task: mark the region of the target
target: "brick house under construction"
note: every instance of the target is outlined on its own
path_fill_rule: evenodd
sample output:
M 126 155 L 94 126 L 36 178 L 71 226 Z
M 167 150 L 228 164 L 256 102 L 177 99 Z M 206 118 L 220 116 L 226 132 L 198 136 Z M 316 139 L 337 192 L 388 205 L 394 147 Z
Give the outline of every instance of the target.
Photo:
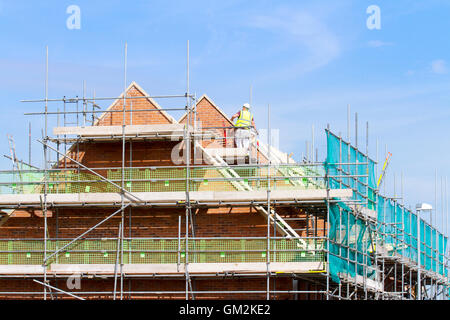
M 106 110 L 101 110 L 93 99 L 58 99 L 65 111 L 53 113 L 64 119 L 42 142 L 47 163 L 45 168 L 35 168 L 18 161 L 14 170 L 3 171 L 0 190 L 0 299 L 282 299 L 415 299 L 418 286 L 425 292 L 431 287 L 436 289 L 436 297 L 448 291 L 446 237 L 422 221 L 424 233 L 431 232 L 430 241 L 424 235 L 423 242 L 424 254 L 422 275 L 417 276 L 417 234 L 413 230 L 415 215 L 394 200 L 381 197 L 373 184 L 374 163 L 369 156 L 327 130 L 328 154 L 326 163 L 305 160 L 298 164 L 287 154 L 257 139 L 252 141 L 250 153 L 234 147 L 233 122 L 206 94 L 199 99 L 187 94 L 176 98 L 184 99 L 186 114 L 177 121 L 134 81 Z M 81 112 L 78 108 L 78 102 L 84 104 Z

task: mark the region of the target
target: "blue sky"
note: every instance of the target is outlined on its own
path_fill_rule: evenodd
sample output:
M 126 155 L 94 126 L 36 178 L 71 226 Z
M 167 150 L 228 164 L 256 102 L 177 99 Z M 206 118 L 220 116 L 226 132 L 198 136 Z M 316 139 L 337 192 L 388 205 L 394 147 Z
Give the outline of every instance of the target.
M 434 202 L 434 173 L 438 170 L 439 187 L 441 176 L 450 176 L 449 162 L 450 150 L 450 43 L 448 39 L 450 2 L 445 0 L 411 1 L 351 0 L 331 1 L 131 1 L 0 1 L 0 28 L 1 32 L 0 69 L 0 93 L 1 99 L 0 138 L 1 154 L 8 154 L 7 133 L 15 136 L 19 157 L 27 159 L 27 123 L 32 120 L 33 138 L 39 138 L 42 121 L 35 117 L 24 117 L 23 112 L 43 110 L 43 105 L 19 103 L 19 99 L 42 98 L 44 94 L 45 46 L 49 45 L 49 97 L 82 95 L 82 80 L 87 82 L 87 95 L 115 96 L 123 90 L 123 46 L 128 42 L 128 82 L 135 80 L 151 94 L 184 93 L 185 85 L 186 40 L 190 39 L 191 71 L 191 89 L 199 96 L 205 92 L 231 116 L 249 97 L 249 86 L 253 88 L 253 103 L 256 123 L 260 128 L 267 127 L 267 105 L 271 104 L 271 128 L 280 128 L 280 148 L 293 153 L 298 160 L 305 148 L 305 141 L 311 139 L 311 125 L 315 126 L 316 142 L 321 160 L 325 155 L 325 136 L 323 130 L 328 122 L 334 131 L 346 135 L 347 104 L 352 105 L 352 137 L 354 137 L 353 113 L 358 112 L 360 141 L 365 141 L 364 122 L 369 121 L 370 131 L 369 150 L 374 159 L 377 138 L 379 142 L 380 159 L 384 158 L 385 145 L 393 155 L 386 185 L 388 196 L 393 194 L 393 174 L 397 174 L 397 192 L 401 172 L 403 172 L 405 201 L 412 205 L 420 201 Z M 366 25 L 368 5 L 378 5 L 381 11 L 381 30 L 369 30 Z M 81 29 L 69 30 L 66 26 L 68 5 L 78 5 L 81 10 Z M 36 143 L 33 147 L 33 162 L 38 165 L 42 163 L 40 146 Z M 0 166 L 5 169 L 10 167 L 9 161 L 1 157 Z M 174 102 L 159 101 L 163 107 L 179 106 Z

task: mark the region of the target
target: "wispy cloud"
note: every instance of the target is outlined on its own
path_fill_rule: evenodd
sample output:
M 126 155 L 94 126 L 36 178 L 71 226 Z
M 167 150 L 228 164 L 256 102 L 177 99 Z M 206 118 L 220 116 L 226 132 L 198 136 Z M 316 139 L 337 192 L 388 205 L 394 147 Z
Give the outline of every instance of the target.
M 440 74 L 444 74 L 448 72 L 446 61 L 441 59 L 439 59 L 431 62 L 431 69 L 433 73 Z
M 372 41 L 368 41 L 367 44 L 369 47 L 376 48 L 387 46 L 391 46 L 395 43 L 390 42 L 386 42 L 379 40 L 370 40 Z
M 300 62 L 289 66 L 282 70 L 283 74 L 287 71 L 292 74 L 296 75 L 309 72 L 322 67 L 328 64 L 340 55 L 341 49 L 339 41 L 337 37 L 328 27 L 325 22 L 312 12 L 304 10 L 293 12 L 285 10 L 280 10 L 270 15 L 262 15 L 251 18 L 248 26 L 265 30 L 277 34 L 281 38 L 285 39 L 289 45 L 298 51 L 297 56 Z M 306 57 L 303 53 L 306 52 Z

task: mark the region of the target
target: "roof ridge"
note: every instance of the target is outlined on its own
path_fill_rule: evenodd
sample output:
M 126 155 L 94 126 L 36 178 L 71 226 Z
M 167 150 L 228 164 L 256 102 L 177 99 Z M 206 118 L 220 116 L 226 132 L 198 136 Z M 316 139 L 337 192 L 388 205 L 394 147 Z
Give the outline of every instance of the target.
M 215 104 L 215 102 L 205 93 L 197 100 L 196 105 L 203 99 L 204 99 L 208 100 L 213 107 L 217 109 L 222 116 L 231 124 L 232 124 L 232 122 L 231 120 L 223 110 Z M 185 113 L 178 121 L 179 123 L 184 120 L 184 119 L 187 115 L 187 113 Z
M 149 98 L 145 98 L 158 109 L 164 117 L 166 117 L 170 122 L 174 124 L 178 123 L 178 121 L 165 111 L 162 108 L 155 100 L 151 98 L 149 94 L 136 82 L 132 81 L 128 87 L 121 93 L 119 97 L 112 102 L 105 111 L 105 112 L 101 114 L 99 118 L 94 122 L 93 126 L 98 125 L 99 122 L 107 115 L 109 110 L 113 108 L 118 101 L 123 98 L 124 94 L 130 90 L 133 86 L 138 90 L 142 92 L 144 96 L 148 97 Z

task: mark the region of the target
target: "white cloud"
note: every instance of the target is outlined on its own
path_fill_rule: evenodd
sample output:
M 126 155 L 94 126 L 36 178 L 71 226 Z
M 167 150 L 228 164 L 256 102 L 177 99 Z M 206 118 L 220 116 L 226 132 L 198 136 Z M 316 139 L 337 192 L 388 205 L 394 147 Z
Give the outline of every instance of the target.
M 279 35 L 282 38 L 289 40 L 289 45 L 295 44 L 295 50 L 298 50 L 298 59 L 300 62 L 289 66 L 280 72 L 296 73 L 297 74 L 306 73 L 324 66 L 338 57 L 341 51 L 340 44 L 337 37 L 319 17 L 308 11 L 302 11 L 292 12 L 285 10 L 280 10 L 267 17 L 263 15 L 254 17 L 249 22 L 250 27 L 264 29 Z
M 391 42 L 386 42 L 379 40 L 370 40 L 372 41 L 368 41 L 367 44 L 369 47 L 378 48 L 378 47 L 389 46 L 393 45 L 393 43 Z
M 431 69 L 433 73 L 439 74 L 443 74 L 447 73 L 448 70 L 447 69 L 446 61 L 441 59 L 439 59 L 431 62 Z

